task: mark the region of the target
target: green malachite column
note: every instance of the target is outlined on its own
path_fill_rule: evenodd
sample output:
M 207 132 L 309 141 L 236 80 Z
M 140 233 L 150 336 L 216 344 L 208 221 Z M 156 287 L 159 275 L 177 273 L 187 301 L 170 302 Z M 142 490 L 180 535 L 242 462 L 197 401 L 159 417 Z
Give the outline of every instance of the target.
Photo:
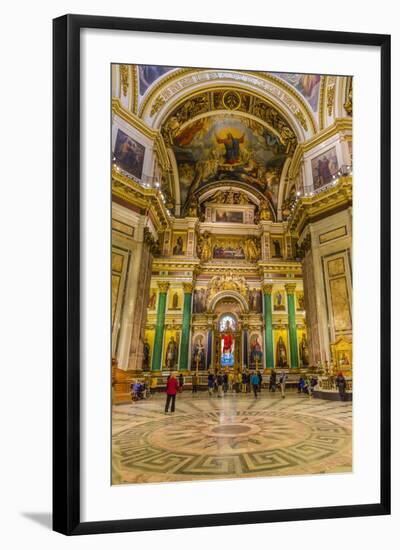
M 274 368 L 274 361 L 273 338 L 272 315 L 272 284 L 263 284 L 264 306 L 265 332 L 265 346 L 266 368 Z
M 192 299 L 193 285 L 190 283 L 183 283 L 184 297 L 183 307 L 182 330 L 180 353 L 179 364 L 179 370 L 189 370 L 188 359 L 189 345 L 190 331 L 191 309 Z
M 290 368 L 297 368 L 299 365 L 297 335 L 296 319 L 295 298 L 294 294 L 296 286 L 295 284 L 286 284 L 285 287 L 287 294 L 288 306 L 289 328 L 290 355 Z
M 159 282 L 158 285 L 160 290 L 158 302 L 156 326 L 155 335 L 153 355 L 152 366 L 152 371 L 159 371 L 161 367 L 162 348 L 164 331 L 165 315 L 167 297 L 167 293 L 169 286 L 169 282 Z

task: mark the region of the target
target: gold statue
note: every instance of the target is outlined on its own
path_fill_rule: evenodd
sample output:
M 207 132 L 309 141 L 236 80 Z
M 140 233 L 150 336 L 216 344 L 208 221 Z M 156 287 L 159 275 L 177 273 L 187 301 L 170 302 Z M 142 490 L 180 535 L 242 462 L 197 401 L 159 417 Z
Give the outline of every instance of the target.
M 271 214 L 267 201 L 263 201 L 260 205 L 260 210 L 259 217 L 260 221 L 270 221 L 271 219 Z

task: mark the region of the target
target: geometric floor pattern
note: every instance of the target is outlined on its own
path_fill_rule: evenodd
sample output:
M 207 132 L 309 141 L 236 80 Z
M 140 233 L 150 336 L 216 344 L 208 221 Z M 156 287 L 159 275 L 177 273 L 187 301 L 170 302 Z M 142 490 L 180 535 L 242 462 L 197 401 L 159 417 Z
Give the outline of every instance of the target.
M 157 395 L 148 400 L 113 407 L 112 457 L 113 461 L 112 483 L 155 483 L 175 481 L 292 475 L 350 472 L 352 468 L 352 403 L 311 399 L 307 396 L 287 392 L 285 400 L 278 394 L 263 391 L 257 400 L 250 394 L 229 394 L 223 398 L 210 397 L 204 392 L 193 397 L 189 392 L 177 396 L 176 413 L 164 415 L 165 395 Z

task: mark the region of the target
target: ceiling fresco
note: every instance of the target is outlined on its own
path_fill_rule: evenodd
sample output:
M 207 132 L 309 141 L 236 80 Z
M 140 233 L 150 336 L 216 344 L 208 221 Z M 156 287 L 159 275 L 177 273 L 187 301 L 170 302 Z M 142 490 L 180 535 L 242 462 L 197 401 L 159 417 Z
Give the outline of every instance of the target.
M 171 66 L 151 65 L 137 65 L 138 71 L 139 92 L 140 96 L 144 95 L 149 87 L 158 79 L 162 76 L 176 68 Z
M 310 105 L 313 111 L 317 113 L 318 108 L 320 85 L 321 78 L 320 75 L 306 74 L 282 73 L 269 73 L 280 78 L 293 86 L 307 101 Z
M 200 118 L 186 126 L 174 135 L 172 146 L 178 166 L 180 187 L 181 202 L 183 206 L 188 202 L 192 194 L 211 182 L 234 181 L 251 185 L 266 196 L 275 208 L 277 203 L 279 183 L 283 166 L 288 154 L 287 146 L 280 137 L 255 120 L 231 114 L 217 115 Z

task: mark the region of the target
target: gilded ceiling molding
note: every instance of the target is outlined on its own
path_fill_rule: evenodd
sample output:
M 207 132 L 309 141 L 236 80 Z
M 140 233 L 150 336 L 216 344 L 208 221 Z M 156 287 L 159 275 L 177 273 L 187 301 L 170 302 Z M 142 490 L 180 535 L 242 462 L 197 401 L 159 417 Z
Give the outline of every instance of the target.
M 292 87 L 277 77 L 263 73 L 258 73 L 242 71 L 186 69 L 184 73 L 177 71 L 160 79 L 140 107 L 139 115 L 145 118 L 150 115 L 152 109 L 151 105 L 157 103 L 152 119 L 167 104 L 172 97 L 176 97 L 181 92 L 189 88 L 193 91 L 199 91 L 214 84 L 221 86 L 237 86 L 242 82 L 246 90 L 261 93 L 261 98 L 272 100 L 286 110 L 286 117 L 296 119 L 297 124 L 305 132 L 305 126 L 311 134 L 317 131 L 316 121 L 310 107 L 302 96 Z
M 253 113 L 242 110 L 237 110 L 233 111 L 224 109 L 215 109 L 212 104 L 213 96 L 209 100 L 209 109 L 187 119 L 182 125 L 180 129 L 182 129 L 188 124 L 205 116 L 224 115 L 235 113 L 235 116 L 252 119 L 258 122 L 269 129 L 274 134 L 280 137 L 279 132 L 264 120 L 259 113 L 255 114 L 254 111 L 257 107 L 254 102 L 258 101 L 265 104 L 270 108 L 276 111 L 286 124 L 294 133 L 298 141 L 305 139 L 304 133 L 298 120 L 290 113 L 286 111 L 270 97 L 266 97 L 255 91 L 244 86 L 240 87 L 235 84 L 230 86 L 225 83 L 222 87 L 219 82 L 210 86 L 206 89 L 196 89 L 175 97 L 173 101 L 166 107 L 162 114 L 161 126 L 183 105 L 188 102 L 204 95 L 228 91 L 240 92 L 251 97 L 252 101 L 249 109 L 253 110 Z
M 325 125 L 325 103 L 326 91 L 327 79 L 326 75 L 321 77 L 320 88 L 319 99 L 318 110 L 319 128 L 320 130 L 324 129 Z
M 132 90 L 131 99 L 132 99 L 130 108 L 132 112 L 136 114 L 138 111 L 138 95 L 139 91 L 138 86 L 139 88 L 138 73 L 138 67 L 135 65 L 131 65 L 132 85 Z
M 148 88 L 144 94 L 141 99 L 139 111 L 139 116 L 142 116 L 148 104 L 153 100 L 155 95 L 160 91 L 162 87 L 169 83 L 176 78 L 192 72 L 195 70 L 191 68 L 183 68 L 178 70 L 169 72 L 162 76 L 158 79 Z
M 123 94 L 126 97 L 128 93 L 129 83 L 129 65 L 121 64 L 119 66 L 120 72 L 121 86 Z

